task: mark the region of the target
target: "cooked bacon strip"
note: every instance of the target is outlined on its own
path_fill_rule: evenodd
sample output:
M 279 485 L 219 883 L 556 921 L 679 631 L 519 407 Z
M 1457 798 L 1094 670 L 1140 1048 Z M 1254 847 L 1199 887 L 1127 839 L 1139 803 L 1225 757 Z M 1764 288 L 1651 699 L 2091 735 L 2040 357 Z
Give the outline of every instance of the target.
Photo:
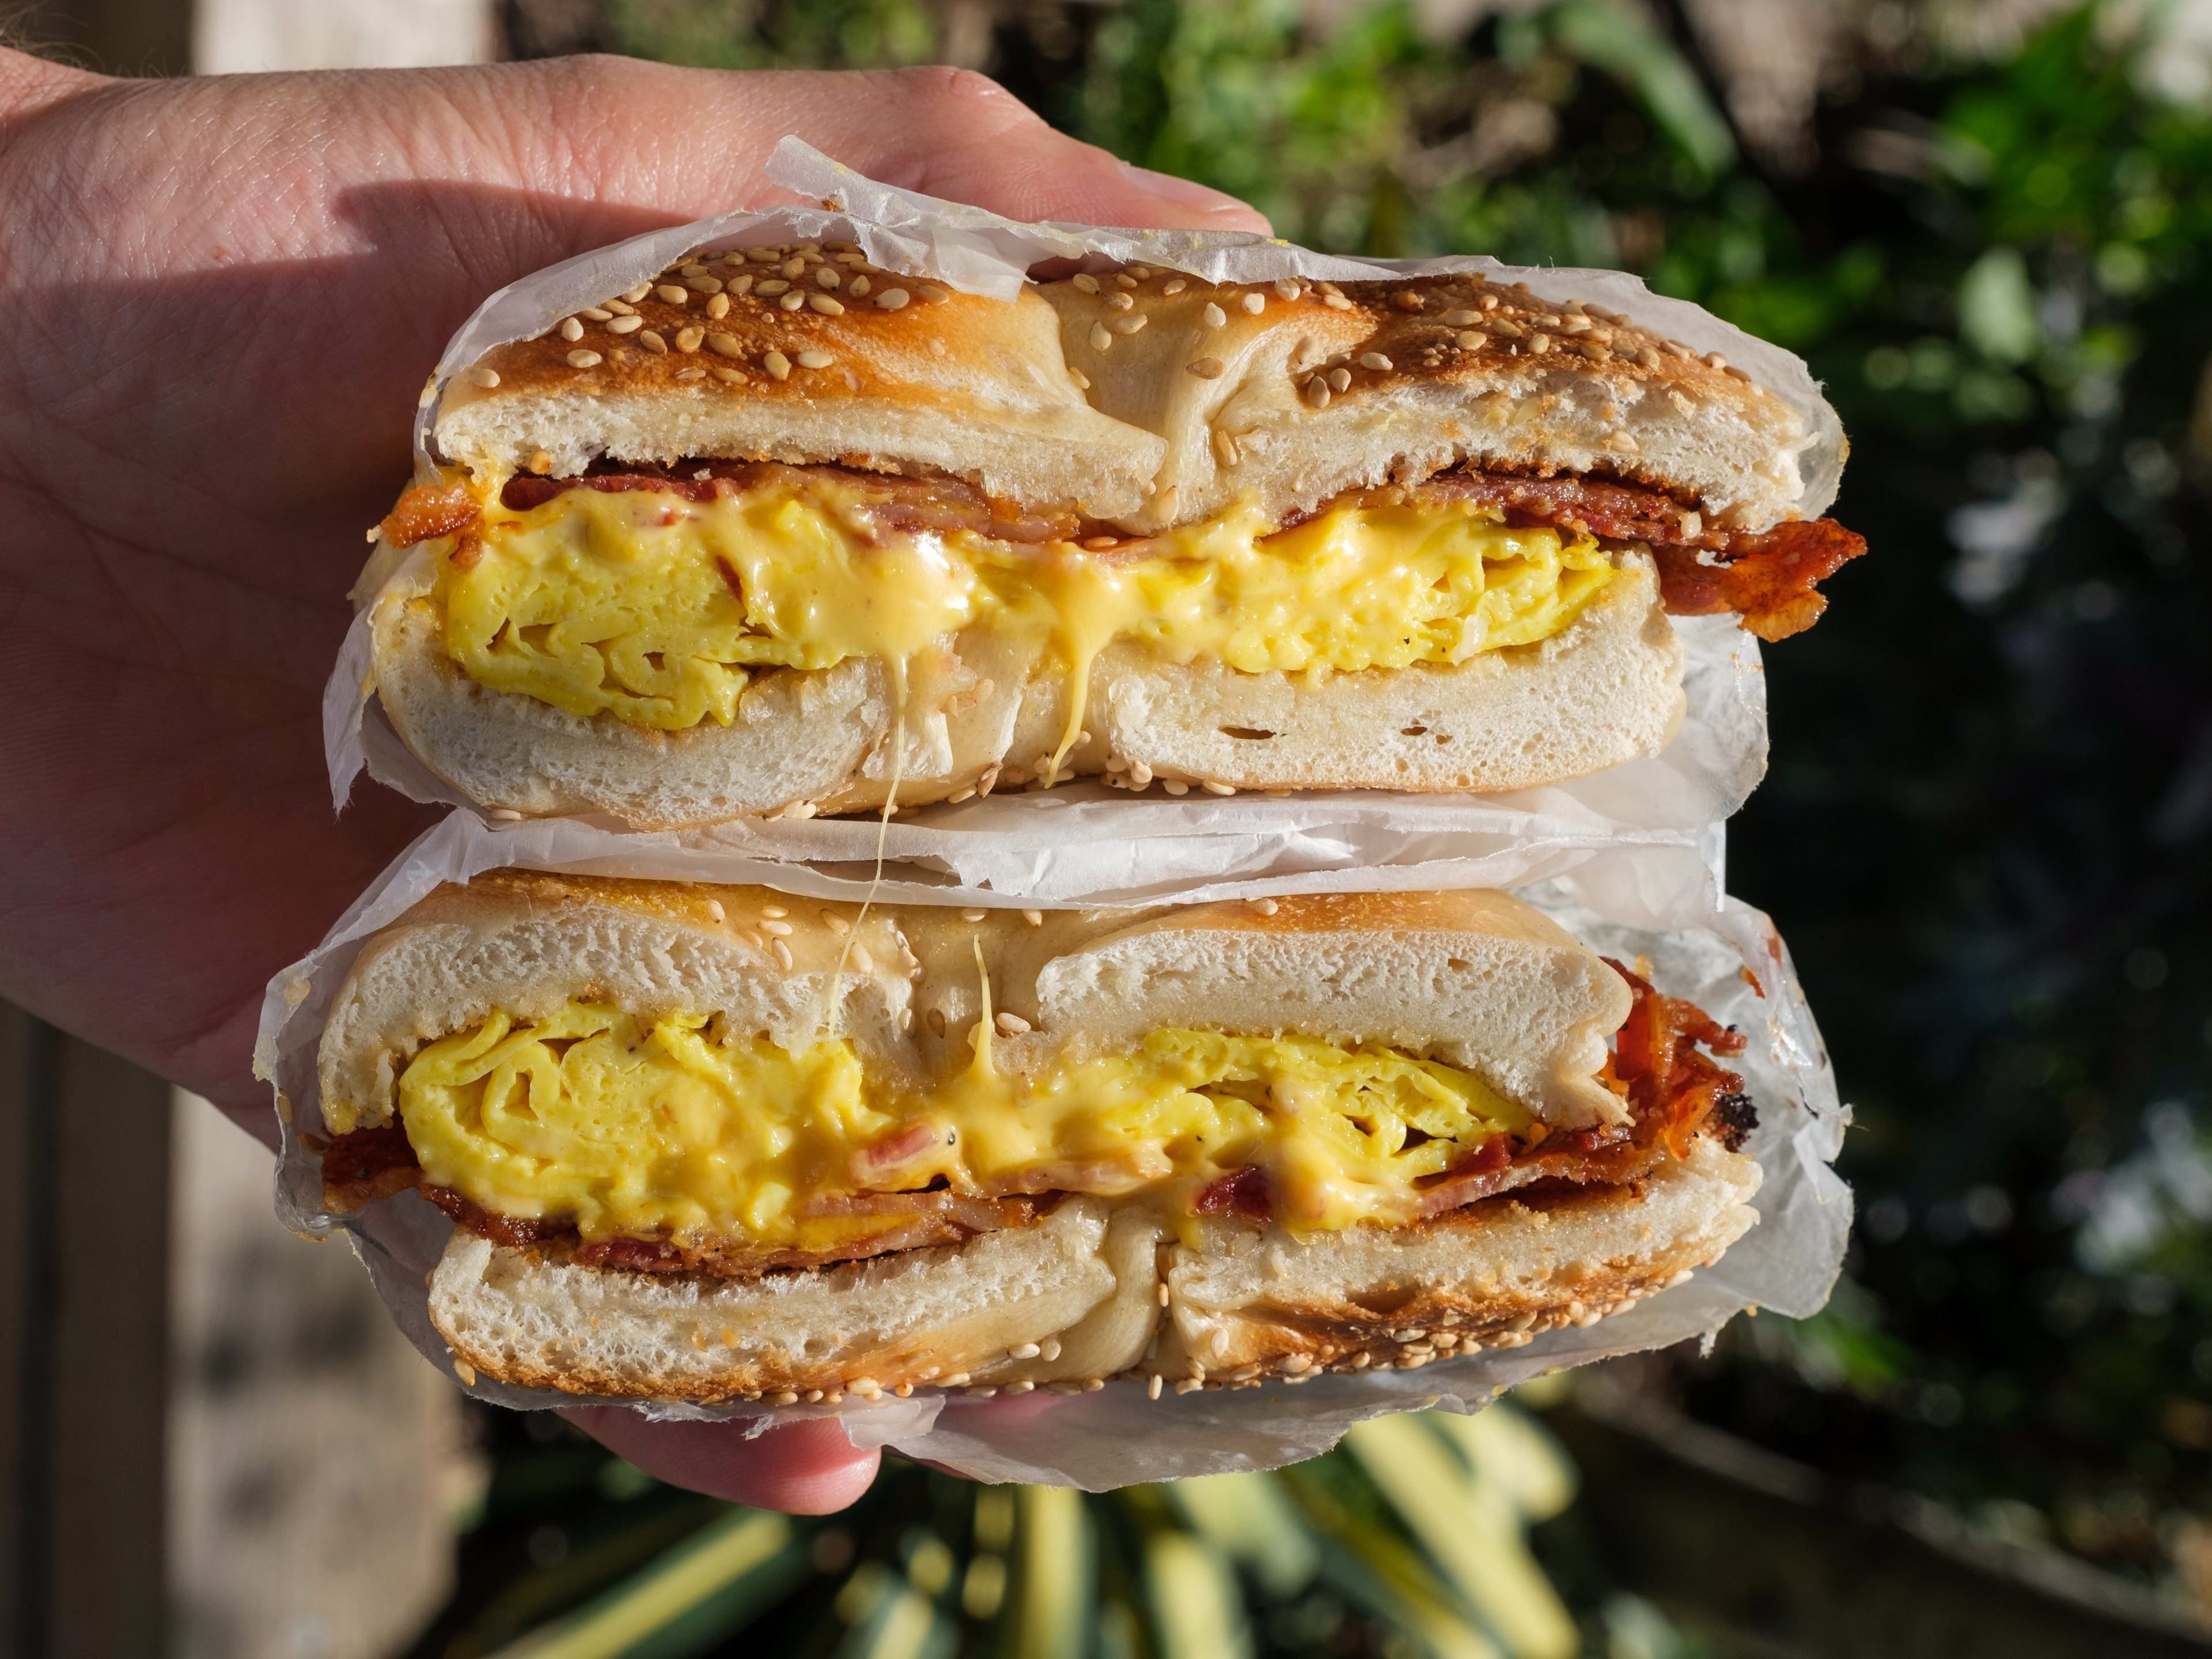
M 335 1212 L 343 1213 L 416 1187 L 420 1176 L 419 1163 L 401 1122 L 396 1118 L 384 1126 L 349 1133 L 334 1139 L 322 1153 L 322 1176 L 326 1207 Z
M 481 514 L 477 503 L 464 485 L 416 485 L 404 494 L 391 513 L 378 525 L 378 533 L 394 547 L 410 547 L 425 540 L 456 534 L 476 523 Z
M 650 490 L 674 494 L 697 503 L 711 501 L 720 492 L 745 490 L 779 481 L 799 489 L 813 479 L 832 479 L 862 491 L 861 510 L 878 534 L 949 533 L 966 530 L 1004 543 L 1041 544 L 1073 539 L 1082 533 L 1082 524 L 1073 517 L 1047 519 L 1026 514 L 1009 503 L 992 500 L 963 480 L 948 477 L 910 477 L 827 465 L 793 466 L 777 462 L 683 461 L 666 470 L 644 465 L 601 463 L 580 477 L 557 478 L 517 474 L 504 484 L 500 500 L 512 511 L 527 511 L 572 489 L 586 488 L 604 492 Z
M 1705 564 L 1688 547 L 1654 546 L 1664 602 L 1672 615 L 1701 615 L 1735 611 L 1747 630 L 1771 643 L 1809 629 L 1826 608 L 1826 599 L 1814 585 L 1867 550 L 1865 540 L 1831 520 L 1784 523 L 1761 536 L 1735 538 L 1734 556 L 1724 562 Z
M 1739 1033 L 1719 1026 L 1689 1000 L 1666 996 L 1620 962 L 1606 959 L 1630 986 L 1633 1000 L 1630 1015 L 1616 1038 L 1615 1049 L 1603 1074 L 1627 1102 L 1639 1139 L 1656 1135 L 1675 1157 L 1686 1156 L 1688 1140 L 1726 1101 L 1743 1101 L 1741 1076 L 1723 1070 L 1698 1051 L 1699 1045 L 1727 1056 L 1743 1053 L 1747 1040 Z M 1735 1126 L 1749 1103 L 1730 1107 L 1722 1120 L 1724 1128 Z M 1743 1134 L 1740 1128 L 1727 1143 L 1733 1151 Z
M 1708 528 L 1698 511 L 1654 489 L 1571 475 L 1538 478 L 1462 468 L 1431 477 L 1413 492 L 1475 500 L 1503 508 L 1510 523 L 1553 525 L 1616 539 L 1640 541 L 1652 547 L 1660 572 L 1662 599 L 1671 615 L 1701 615 L 1735 611 L 1747 629 L 1765 641 L 1778 641 L 1810 628 L 1826 606 L 1814 586 L 1867 550 L 1864 539 L 1832 520 L 1788 522 L 1758 535 Z

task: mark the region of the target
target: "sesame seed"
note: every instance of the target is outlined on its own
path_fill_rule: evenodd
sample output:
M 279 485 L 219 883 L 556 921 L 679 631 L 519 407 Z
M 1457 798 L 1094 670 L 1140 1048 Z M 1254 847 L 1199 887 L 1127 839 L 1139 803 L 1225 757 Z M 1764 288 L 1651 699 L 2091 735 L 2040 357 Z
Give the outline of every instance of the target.
M 1362 367 L 1373 371 L 1384 372 L 1391 370 L 1394 366 L 1390 357 L 1378 352 L 1370 351 L 1361 355 L 1358 361 Z
M 1188 285 L 1186 279 L 1177 276 L 1165 283 L 1162 290 L 1163 295 L 1174 295 L 1185 290 Z
M 1272 916 L 1279 913 L 1279 902 L 1270 896 L 1254 901 L 1253 907 L 1262 916 Z
M 820 314 L 836 316 L 844 314 L 845 308 L 842 302 L 824 292 L 809 295 L 807 302 L 811 308 Z
M 793 959 L 790 947 L 781 938 L 770 940 L 769 948 L 780 968 L 787 971 L 793 968 Z
M 731 301 L 728 294 L 718 294 L 710 298 L 706 307 L 707 313 L 710 319 L 719 320 L 726 317 L 731 307 Z
M 1212 380 L 1220 377 L 1224 373 L 1224 365 L 1218 358 L 1205 357 L 1190 362 L 1184 366 L 1186 373 L 1202 380 Z
M 701 272 L 688 278 L 684 286 L 691 292 L 708 296 L 718 295 L 722 292 L 724 285 L 721 280 Z
M 1041 1352 L 1040 1345 L 1035 1342 L 1025 1342 L 1007 1350 L 1007 1358 L 1015 1360 L 1024 1360 L 1038 1357 Z
M 755 279 L 754 275 L 747 274 L 732 279 L 726 288 L 726 295 L 749 295 L 753 292 Z
M 1206 780 L 1202 787 L 1209 793 L 1218 796 L 1232 796 L 1237 793 L 1236 787 L 1214 780 Z
M 623 301 L 632 306 L 642 301 L 651 291 L 653 285 L 650 282 L 645 282 L 624 291 L 621 296 Z
M 1069 377 L 1079 390 L 1086 391 L 1091 389 L 1092 382 L 1079 369 L 1071 364 L 1066 367 Z
M 1116 319 L 1110 326 L 1115 333 L 1128 336 L 1141 331 L 1147 325 L 1148 318 L 1145 313 L 1139 313 Z
M 1462 329 L 1480 321 L 1480 313 L 1475 310 L 1462 307 L 1445 312 L 1441 320 L 1448 326 Z
M 741 359 L 744 356 L 742 345 L 736 337 L 729 332 L 718 331 L 706 335 L 705 343 L 708 348 L 717 355 L 733 359 Z
M 1425 309 L 1425 301 L 1423 295 L 1416 290 L 1402 289 L 1391 295 L 1391 302 L 1397 307 L 1407 312 L 1419 312 Z
M 1104 296 L 1109 308 L 1117 311 L 1127 311 L 1133 308 L 1135 302 L 1133 295 L 1126 292 L 1112 292 Z
M 821 369 L 830 366 L 836 361 L 831 353 L 817 349 L 799 352 L 795 361 L 799 367 L 809 369 Z
M 1170 796 L 1180 797 L 1188 794 L 1189 786 L 1187 782 L 1178 780 L 1167 780 L 1163 782 L 1164 790 Z
M 1461 332 L 1455 336 L 1455 343 L 1462 349 L 1474 351 L 1483 349 L 1487 344 L 1488 336 L 1478 331 L 1468 330 Z
M 589 307 L 584 308 L 578 313 L 581 318 L 594 322 L 606 322 L 616 313 L 602 307 Z
M 1222 467 L 1235 467 L 1241 463 L 1241 449 L 1233 435 L 1225 430 L 1216 428 L 1212 434 L 1211 445 L 1217 461 Z
M 604 360 L 599 352 L 588 349 L 576 349 L 567 354 L 567 361 L 571 367 L 579 369 L 586 369 L 599 366 Z
M 779 381 L 788 380 L 792 368 L 791 362 L 781 350 L 771 349 L 763 356 L 763 363 L 773 378 Z
M 946 302 L 951 299 L 951 294 L 946 289 L 932 284 L 918 284 L 916 290 L 919 297 L 927 303 L 935 304 Z
M 848 284 L 846 290 L 853 298 L 862 298 L 867 296 L 871 291 L 871 281 L 865 276 L 855 276 Z
M 760 925 L 763 932 L 779 937 L 787 937 L 793 933 L 793 926 L 787 921 L 781 920 L 788 913 L 780 907 L 767 907 L 763 913 L 766 918 Z
M 1151 1375 L 1147 1385 L 1147 1396 L 1149 1400 L 1157 1401 L 1160 1398 L 1163 1391 L 1164 1379 L 1161 1374 L 1156 1372 Z
M 705 907 L 711 919 L 719 924 L 726 921 L 726 914 L 724 908 L 718 900 L 708 899 Z
M 1201 312 L 1201 319 L 1205 326 L 1210 329 L 1218 329 L 1224 326 L 1227 319 L 1225 313 L 1218 305 L 1209 301 Z
M 1307 380 L 1304 388 L 1307 400 L 1310 406 L 1316 410 L 1326 409 L 1331 398 L 1330 387 L 1324 378 L 1317 374 Z
M 878 307 L 887 310 L 897 310 L 908 304 L 910 297 L 907 290 L 892 287 L 874 296 L 874 302 Z
M 796 312 L 805 306 L 808 296 L 801 291 L 791 291 L 784 294 L 777 300 L 777 304 L 786 312 Z
M 1100 286 L 1096 277 L 1087 273 L 1078 273 L 1071 278 L 1072 285 L 1083 292 L 1095 295 L 1100 293 Z
M 559 325 L 558 331 L 563 339 L 572 342 L 580 340 L 584 332 L 583 325 L 578 319 L 573 316 L 564 319 Z
M 680 381 L 693 381 L 706 379 L 708 370 L 702 368 L 694 366 L 680 368 L 676 371 L 672 378 Z
M 1529 350 L 1535 355 L 1544 355 L 1549 351 L 1553 343 L 1550 336 L 1539 331 L 1529 339 Z
M 755 287 L 754 293 L 763 297 L 772 297 L 785 293 L 790 287 L 789 283 L 778 279 L 771 279 L 761 282 Z
M 1635 436 L 1626 429 L 1610 434 L 1606 441 L 1607 447 L 1632 454 L 1640 453 L 1640 446 Z
M 535 476 L 544 476 L 550 472 L 553 464 L 552 459 L 547 452 L 541 449 L 532 453 L 527 464 L 528 469 Z
M 643 329 L 644 320 L 639 314 L 632 313 L 611 319 L 606 325 L 607 331 L 617 336 L 624 336 Z
M 817 285 L 825 290 L 835 290 L 840 289 L 843 276 L 833 266 L 824 264 L 814 272 Z
M 1352 380 L 1352 374 L 1346 368 L 1340 367 L 1328 371 L 1326 377 L 1332 392 L 1340 393 L 1349 389 Z
M 636 337 L 638 343 L 654 355 L 666 355 L 669 349 L 667 343 L 660 334 L 653 331 L 647 330 L 640 332 Z
M 705 331 L 701 326 L 690 325 L 680 331 L 676 338 L 675 344 L 679 351 L 688 354 L 696 352 L 703 342 Z
M 782 256 L 782 249 L 779 246 L 751 246 L 744 250 L 744 257 L 753 262 L 767 264 L 777 264 Z
M 1094 323 L 1088 336 L 1090 346 L 1095 350 L 1103 352 L 1109 349 L 1113 343 L 1114 335 L 1104 325 Z
M 1032 1381 L 1022 1380 L 1006 1384 L 1005 1391 L 1008 1395 L 1016 1396 L 1025 1395 L 1034 1390 L 1036 1385 Z
M 684 276 L 699 276 L 706 274 L 707 267 L 695 257 L 692 260 L 683 264 L 678 268 L 678 274 Z
M 1279 279 L 1273 284 L 1274 293 L 1285 301 L 1294 301 L 1300 298 L 1303 291 L 1299 284 L 1289 279 Z
M 1714 352 L 1706 355 L 1702 360 L 1706 367 L 1716 369 L 1724 369 L 1729 366 L 1723 355 L 1718 352 Z
M 1123 271 L 1115 275 L 1115 281 L 1121 288 L 1127 289 L 1133 289 L 1138 284 L 1140 278 L 1131 271 Z
M 494 389 L 501 384 L 501 378 L 496 371 L 486 366 L 480 365 L 469 371 L 467 378 L 471 384 L 479 389 L 486 390 Z
M 1244 294 L 1239 302 L 1242 309 L 1249 314 L 1257 314 L 1263 311 L 1266 303 L 1264 295 L 1255 291 Z
M 802 276 L 806 268 L 806 260 L 802 257 L 794 256 L 783 263 L 780 269 L 782 276 L 787 278 L 797 278 Z

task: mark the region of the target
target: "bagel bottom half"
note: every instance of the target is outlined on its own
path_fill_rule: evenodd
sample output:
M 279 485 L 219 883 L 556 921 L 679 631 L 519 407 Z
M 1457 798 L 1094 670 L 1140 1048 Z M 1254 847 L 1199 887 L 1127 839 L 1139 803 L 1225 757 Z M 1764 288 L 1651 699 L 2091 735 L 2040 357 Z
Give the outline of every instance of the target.
M 1077 1392 L 1127 1375 L 1186 1390 L 1378 1367 L 1415 1367 L 1459 1352 L 1522 1346 L 1550 1328 L 1590 1324 L 1712 1262 L 1754 1224 L 1755 1161 L 1702 1137 L 1643 1180 L 1619 1187 L 1518 1190 L 1401 1228 L 1370 1225 L 1301 1237 L 1279 1225 L 1209 1217 L 1183 1237 L 1142 1203 L 1071 1196 L 1028 1225 L 981 1234 L 964 1243 L 742 1279 L 658 1275 L 576 1264 L 557 1246 L 507 1247 L 458 1227 L 432 1279 L 429 1312 L 459 1364 L 496 1381 L 612 1398 L 714 1402 L 861 1396 L 928 1388 Z

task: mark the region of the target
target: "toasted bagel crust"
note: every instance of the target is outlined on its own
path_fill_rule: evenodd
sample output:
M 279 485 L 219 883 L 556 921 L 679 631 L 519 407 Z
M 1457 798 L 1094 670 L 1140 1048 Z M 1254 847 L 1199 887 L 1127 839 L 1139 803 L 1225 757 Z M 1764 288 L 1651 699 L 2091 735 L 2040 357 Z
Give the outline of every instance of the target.
M 1646 1182 L 1546 1200 L 1501 1197 L 1405 1229 L 1358 1228 L 1297 1240 L 1280 1229 L 1227 1220 L 1204 1223 L 1200 1246 L 1159 1248 L 1163 1227 L 1140 1204 L 1071 1199 L 1035 1226 L 981 1236 L 966 1244 L 745 1281 L 665 1279 L 579 1267 L 552 1253 L 502 1247 L 456 1229 L 430 1285 L 430 1316 L 458 1358 L 481 1377 L 610 1398 L 725 1403 L 783 1395 L 872 1398 L 885 1391 L 933 1387 L 1081 1389 L 1118 1376 L 1152 1376 L 1183 1387 L 1249 1385 L 1268 1377 L 1422 1365 L 1457 1352 L 1523 1346 L 1545 1329 L 1595 1323 L 1714 1261 L 1758 1220 L 1749 1204 L 1760 1180 L 1755 1162 L 1703 1140 Z
M 665 465 L 687 458 L 837 462 L 878 470 L 956 475 L 1034 512 L 1072 512 L 1145 532 L 1206 518 L 1244 495 L 1280 520 L 1354 487 L 1412 481 L 1462 461 L 1541 472 L 1601 472 L 1683 495 L 1724 528 L 1757 531 L 1803 514 L 1798 458 L 1812 441 L 1802 413 L 1772 392 L 1615 313 L 1460 274 L 1348 284 L 1210 284 L 1163 270 L 1040 283 L 1005 302 L 817 258 L 799 270 L 711 256 L 695 278 L 673 270 L 631 304 L 491 351 L 447 388 L 434 430 L 444 453 L 482 473 L 578 472 L 596 458 Z

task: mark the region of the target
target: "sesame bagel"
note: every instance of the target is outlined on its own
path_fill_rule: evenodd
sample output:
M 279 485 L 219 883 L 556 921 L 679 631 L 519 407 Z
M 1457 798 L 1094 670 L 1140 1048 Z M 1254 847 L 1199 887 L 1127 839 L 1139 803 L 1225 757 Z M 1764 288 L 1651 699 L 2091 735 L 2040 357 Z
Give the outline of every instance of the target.
M 1037 283 L 998 300 L 884 270 L 845 244 L 708 252 L 483 356 L 446 386 L 431 428 L 451 471 L 412 489 L 381 526 L 370 592 L 374 690 L 398 737 L 445 782 L 486 808 L 531 816 L 599 812 L 653 829 L 917 805 L 1093 776 L 1121 788 L 1510 791 L 1577 779 L 1660 750 L 1682 720 L 1685 653 L 1668 616 L 1729 611 L 1769 640 L 1808 627 L 1826 602 L 1814 586 L 1864 545 L 1832 521 L 1805 519 L 1806 414 L 1736 369 L 1605 309 L 1462 274 L 1360 283 L 1213 283 L 1141 265 Z
M 1410 1363 L 1604 1316 L 1714 1259 L 1751 1224 L 1759 1167 L 1738 1150 L 1752 1118 L 1739 1081 L 1698 1053 L 1741 1043 L 1505 895 L 1479 891 L 1308 897 L 1133 912 L 1009 912 L 805 903 L 765 890 L 501 872 L 441 890 L 365 945 L 331 1010 L 320 1048 L 323 1182 L 332 1209 L 419 1190 L 456 1223 L 431 1289 L 431 1316 L 461 1362 L 491 1378 L 612 1397 L 720 1401 L 940 1388 L 1084 1387 L 1133 1373 L 1156 1389 Z M 1632 1048 L 1607 1047 L 1624 1022 L 1639 1034 Z

